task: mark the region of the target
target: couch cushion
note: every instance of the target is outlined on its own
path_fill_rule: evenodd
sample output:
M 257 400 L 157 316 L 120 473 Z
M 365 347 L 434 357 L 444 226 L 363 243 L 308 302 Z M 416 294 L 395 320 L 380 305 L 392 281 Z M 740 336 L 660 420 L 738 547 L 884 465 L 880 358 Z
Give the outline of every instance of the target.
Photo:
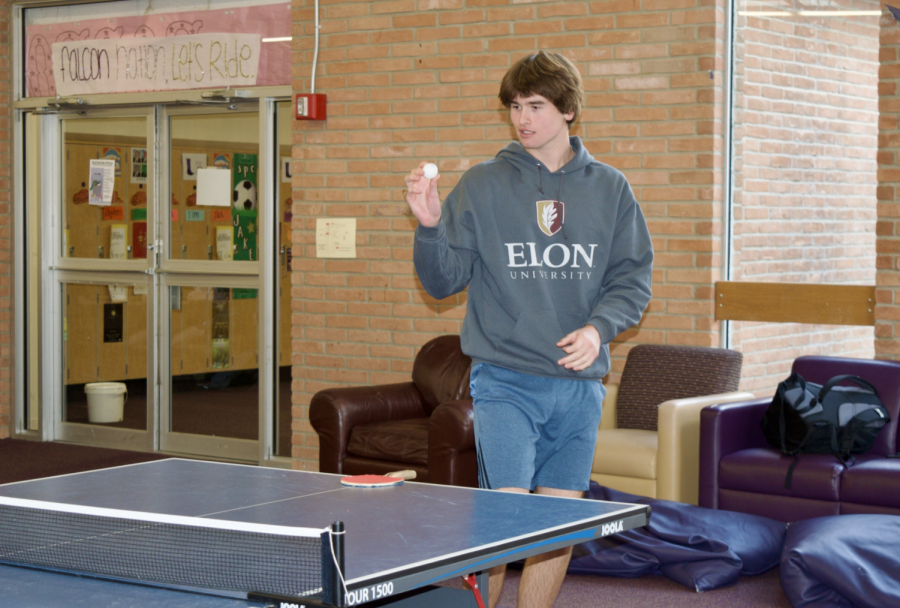
M 597 442 L 592 469 L 593 473 L 655 480 L 657 476 L 657 464 L 658 436 L 656 432 L 636 429 L 604 429 L 598 431 Z
M 900 493 L 897 489 L 900 484 L 900 459 L 876 458 L 861 461 L 858 457 L 858 461 L 843 473 L 841 483 L 841 501 L 860 504 L 867 504 L 895 508 L 900 508 Z
M 787 471 L 793 459 L 772 448 L 754 448 L 736 452 L 722 458 L 719 465 L 719 488 L 830 501 L 839 501 L 840 495 L 841 476 L 845 467 L 831 454 L 802 454 L 795 468 L 790 489 L 784 488 Z
M 427 465 L 428 447 L 428 417 L 410 419 L 356 426 L 352 429 L 348 446 L 348 452 L 356 456 L 377 459 L 390 460 L 423 465 Z

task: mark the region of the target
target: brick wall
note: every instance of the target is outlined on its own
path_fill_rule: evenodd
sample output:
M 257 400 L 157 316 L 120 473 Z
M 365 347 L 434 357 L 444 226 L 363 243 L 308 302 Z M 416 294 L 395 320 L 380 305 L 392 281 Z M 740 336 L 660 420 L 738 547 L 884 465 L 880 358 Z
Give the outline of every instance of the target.
M 597 159 L 624 170 L 648 219 L 657 254 L 652 301 L 642 323 L 621 335 L 613 347 L 613 379 L 617 378 L 629 347 L 636 342 L 718 345 L 718 326 L 713 320 L 712 286 L 721 268 L 721 114 L 714 105 L 721 102 L 722 9 L 702 0 L 609 0 L 605 1 L 431 0 L 363 1 L 337 0 L 321 4 L 321 43 L 315 89 L 329 96 L 327 124 L 295 122 L 293 177 L 293 454 L 297 468 L 317 468 L 317 439 L 308 422 L 307 406 L 313 393 L 326 387 L 408 381 L 416 350 L 431 337 L 459 331 L 465 310 L 465 293 L 436 302 L 421 289 L 411 262 L 414 221 L 406 207 L 402 176 L 423 159 L 435 160 L 442 170 L 442 194 L 446 194 L 466 169 L 492 156 L 515 136 L 496 97 L 500 78 L 517 58 L 542 48 L 563 52 L 580 68 L 586 87 L 585 110 L 573 130 Z M 316 259 L 313 244 L 316 217 L 357 217 L 357 260 Z M 294 0 L 294 91 L 308 92 L 313 42 L 312 1 Z
M 900 194 L 900 24 L 888 14 L 881 18 L 880 40 L 881 44 L 879 93 L 880 131 L 878 157 L 878 204 L 876 276 L 876 302 L 875 349 L 877 358 L 900 360 L 900 203 L 897 198 Z
M 735 55 L 735 178 L 733 280 L 842 284 L 874 284 L 878 118 L 878 17 L 824 18 L 751 18 L 737 15 Z M 736 322 L 732 324 L 732 345 L 745 354 L 741 388 L 768 395 L 789 370 L 794 357 L 815 354 L 870 358 L 874 355 L 873 328 Z M 844 0 L 845 8 L 872 9 L 873 2 Z
M 11 161 L 10 157 L 11 135 L 10 127 L 11 117 L 10 90 L 11 86 L 9 32 L 10 14 L 7 0 L 0 0 L 0 438 L 7 438 L 10 433 L 10 411 L 13 401 L 12 385 L 13 361 L 12 350 L 14 338 L 12 319 L 13 304 L 12 291 L 12 217 L 10 204 L 11 198 Z

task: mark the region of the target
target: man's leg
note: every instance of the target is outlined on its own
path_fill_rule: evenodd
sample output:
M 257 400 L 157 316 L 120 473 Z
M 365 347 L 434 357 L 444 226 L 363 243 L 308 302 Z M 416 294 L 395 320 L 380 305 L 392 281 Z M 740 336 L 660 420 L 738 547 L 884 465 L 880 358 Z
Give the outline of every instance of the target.
M 489 608 L 495 608 L 500 598 L 504 582 L 506 570 L 506 564 L 489 569 Z M 526 494 L 529 493 L 528 489 L 512 487 L 500 488 L 496 491 Z
M 553 605 L 562 584 L 572 553 L 572 546 L 527 558 L 520 582 L 517 605 L 518 608 L 549 608 Z M 563 490 L 538 486 L 536 490 L 536 494 L 574 498 L 582 498 L 584 493 L 580 491 Z M 490 586 L 493 586 L 493 571 L 491 571 Z M 493 587 L 490 587 L 491 597 L 493 597 Z

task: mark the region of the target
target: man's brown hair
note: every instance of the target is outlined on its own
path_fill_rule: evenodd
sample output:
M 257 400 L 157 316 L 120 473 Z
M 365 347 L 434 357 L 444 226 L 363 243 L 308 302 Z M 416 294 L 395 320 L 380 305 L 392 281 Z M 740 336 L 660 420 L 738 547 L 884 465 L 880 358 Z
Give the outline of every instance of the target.
M 537 53 L 521 58 L 508 70 L 501 82 L 499 97 L 503 105 L 508 109 L 518 96 L 525 97 L 540 95 L 550 101 L 563 114 L 574 112 L 573 119 L 567 122 L 570 127 L 578 117 L 581 110 L 583 91 L 581 76 L 574 64 L 562 55 L 557 53 L 549 53 L 542 50 Z

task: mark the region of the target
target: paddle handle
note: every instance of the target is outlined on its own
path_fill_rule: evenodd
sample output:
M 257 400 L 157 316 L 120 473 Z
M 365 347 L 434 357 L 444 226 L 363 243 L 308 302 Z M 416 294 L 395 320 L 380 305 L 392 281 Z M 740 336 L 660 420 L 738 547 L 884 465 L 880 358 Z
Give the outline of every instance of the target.
M 401 478 L 405 480 L 412 480 L 416 478 L 416 472 L 413 470 L 402 470 L 397 472 L 386 473 L 385 476 L 390 477 L 394 477 Z

